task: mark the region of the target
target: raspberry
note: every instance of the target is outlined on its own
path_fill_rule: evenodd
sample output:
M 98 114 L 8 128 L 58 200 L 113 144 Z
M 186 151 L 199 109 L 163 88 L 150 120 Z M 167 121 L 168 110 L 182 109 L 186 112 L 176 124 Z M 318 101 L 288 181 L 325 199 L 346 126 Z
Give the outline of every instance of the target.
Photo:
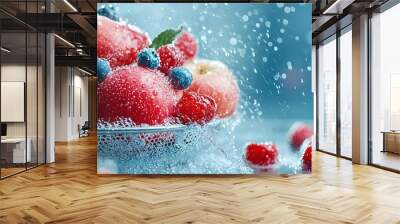
M 97 40 L 97 56 L 108 60 L 112 69 L 119 66 L 126 65 L 136 62 L 138 53 L 144 48 L 148 46 L 149 42 L 148 37 L 141 31 L 137 28 L 131 25 L 127 25 L 122 23 L 116 22 L 105 17 L 98 15 Z
M 174 44 L 182 53 L 185 61 L 191 59 L 196 55 L 197 49 L 197 45 L 196 40 L 187 32 L 185 31 L 180 34 L 180 35 L 176 40 Z
M 248 163 L 252 166 L 257 167 L 262 167 L 264 168 L 271 165 L 275 164 L 277 161 L 278 152 L 276 147 L 275 144 L 248 144 L 246 148 L 246 159 Z
M 108 73 L 110 73 L 111 70 L 109 62 L 106 60 L 101 58 L 97 58 L 97 72 L 98 82 L 100 82 L 104 80 Z
M 305 151 L 302 157 L 302 169 L 303 171 L 310 172 L 312 168 L 312 147 L 310 146 L 308 146 Z
M 187 88 L 191 85 L 192 81 L 192 75 L 188 69 L 181 67 L 177 67 L 170 70 L 169 75 L 176 89 L 178 89 L 182 90 Z
M 138 65 L 152 69 L 158 68 L 160 65 L 160 61 L 158 56 L 153 48 L 146 48 L 141 51 L 140 52 L 138 56 Z
M 289 131 L 289 141 L 294 150 L 298 151 L 305 140 L 311 137 L 312 137 L 313 133 L 311 129 L 306 124 L 302 123 L 296 123 L 294 124 L 293 124 Z
M 178 103 L 176 107 L 177 107 L 177 116 L 182 124 L 186 124 L 195 123 L 203 124 L 212 120 L 216 113 L 216 104 L 214 100 L 210 97 L 193 92 L 184 92 L 182 97 Z
M 170 69 L 181 66 L 184 62 L 182 54 L 177 48 L 171 45 L 164 45 L 157 50 L 160 60 L 160 71 L 167 75 L 170 70 Z
M 135 65 L 130 65 L 119 68 L 106 77 L 104 81 L 99 84 L 97 90 L 99 119 L 109 122 L 117 121 L 120 118 L 130 118 L 136 125 L 146 124 L 153 125 L 158 124 L 162 124 L 166 119 L 171 117 L 175 111 L 175 106 L 179 98 L 179 92 L 174 89 L 168 77 L 159 74 L 156 70 L 152 70 Z

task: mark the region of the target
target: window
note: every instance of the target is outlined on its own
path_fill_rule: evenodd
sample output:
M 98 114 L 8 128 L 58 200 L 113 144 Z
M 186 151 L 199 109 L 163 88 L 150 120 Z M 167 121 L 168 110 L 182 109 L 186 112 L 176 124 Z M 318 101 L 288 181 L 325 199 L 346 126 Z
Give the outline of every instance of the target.
M 373 164 L 397 170 L 400 170 L 400 107 L 399 103 L 400 89 L 400 66 L 398 54 L 400 51 L 400 34 L 395 27 L 398 27 L 398 21 L 400 21 L 400 5 L 397 5 L 379 14 L 374 15 L 371 20 L 372 41 L 371 52 L 372 67 L 371 76 L 371 96 L 370 100 L 371 108 L 370 114 L 371 126 L 371 142 L 372 140 L 371 159 Z
M 324 43 L 320 44 L 318 50 L 318 121 L 318 146 L 320 150 L 332 153 L 336 153 L 336 78 L 337 74 L 336 69 L 336 36 L 333 36 Z
M 340 39 L 340 104 L 340 154 L 345 157 L 352 158 L 352 38 L 351 25 L 349 27 L 343 30 Z

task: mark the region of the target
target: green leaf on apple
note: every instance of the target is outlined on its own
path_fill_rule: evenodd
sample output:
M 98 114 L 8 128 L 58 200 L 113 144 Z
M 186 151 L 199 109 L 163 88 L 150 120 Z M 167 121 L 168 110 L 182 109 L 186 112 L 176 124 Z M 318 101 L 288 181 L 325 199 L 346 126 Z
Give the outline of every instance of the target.
M 164 45 L 171 44 L 180 33 L 181 33 L 183 29 L 182 25 L 180 28 L 176 29 L 168 29 L 162 32 L 156 37 L 154 39 L 149 47 L 152 48 L 157 49 Z

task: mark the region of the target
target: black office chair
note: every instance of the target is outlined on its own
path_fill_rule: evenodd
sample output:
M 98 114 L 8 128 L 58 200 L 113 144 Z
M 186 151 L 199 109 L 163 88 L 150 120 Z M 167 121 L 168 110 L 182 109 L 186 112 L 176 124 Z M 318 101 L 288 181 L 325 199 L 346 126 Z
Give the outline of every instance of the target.
M 78 125 L 79 137 L 79 138 L 83 137 L 87 137 L 89 135 L 90 125 L 89 121 L 85 121 L 85 122 L 83 126 Z

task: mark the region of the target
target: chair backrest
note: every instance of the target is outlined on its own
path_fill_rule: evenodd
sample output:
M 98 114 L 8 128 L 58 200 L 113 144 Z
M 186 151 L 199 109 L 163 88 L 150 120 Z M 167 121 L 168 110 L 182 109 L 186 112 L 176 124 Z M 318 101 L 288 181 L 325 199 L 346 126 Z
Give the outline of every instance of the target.
M 90 124 L 89 121 L 85 121 L 84 125 L 81 127 L 84 128 L 89 129 L 90 128 Z

